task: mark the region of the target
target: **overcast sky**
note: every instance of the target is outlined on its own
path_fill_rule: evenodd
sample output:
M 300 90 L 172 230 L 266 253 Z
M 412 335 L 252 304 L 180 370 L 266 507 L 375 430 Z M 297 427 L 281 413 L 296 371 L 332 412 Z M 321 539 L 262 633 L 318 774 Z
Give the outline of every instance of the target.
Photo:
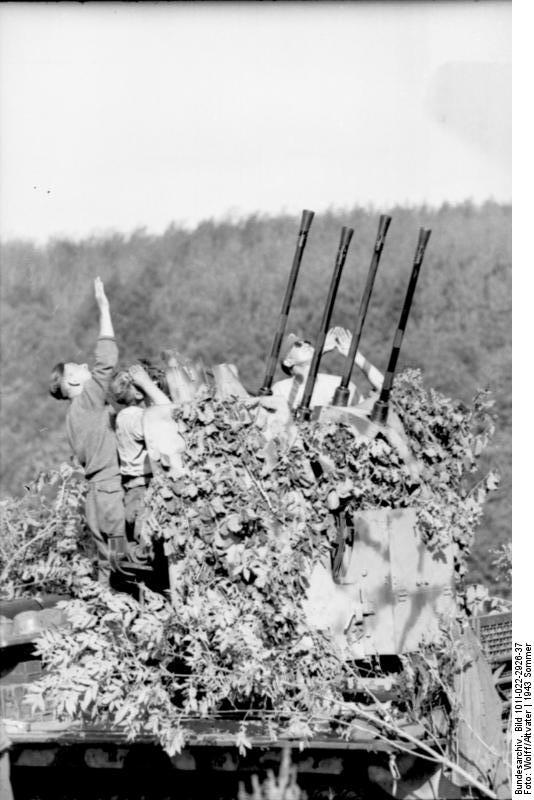
M 127 232 L 141 225 L 159 233 L 172 221 L 193 225 L 202 219 L 255 212 L 279 212 L 373 204 L 379 211 L 392 204 L 493 199 L 510 201 L 511 4 L 507 3 L 371 3 L 121 4 L 0 4 L 0 232 L 3 238 L 23 236 L 43 240 L 52 235 L 78 236 L 115 229 Z

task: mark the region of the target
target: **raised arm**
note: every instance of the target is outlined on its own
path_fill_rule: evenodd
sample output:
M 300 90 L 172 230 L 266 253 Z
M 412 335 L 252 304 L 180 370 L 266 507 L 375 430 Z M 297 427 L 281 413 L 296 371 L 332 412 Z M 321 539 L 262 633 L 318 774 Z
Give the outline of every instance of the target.
M 110 313 L 109 302 L 105 293 L 103 283 L 99 276 L 94 281 L 95 298 L 100 312 L 100 325 L 99 338 L 114 338 L 114 332 Z
M 155 405 L 162 405 L 169 404 L 171 401 L 167 395 L 162 391 L 150 377 L 144 368 L 139 363 L 131 366 L 128 372 L 132 381 L 145 395 L 150 402 Z
M 360 351 L 357 351 L 354 362 L 365 375 L 373 387 L 378 391 L 382 388 L 384 378 L 383 374 L 366 359 Z M 339 327 L 335 327 L 329 331 L 329 337 L 336 342 L 337 350 L 346 358 L 350 349 L 351 339 L 351 335 L 346 329 Z
M 91 380 L 86 382 L 81 396 L 83 405 L 93 407 L 104 406 L 112 375 L 118 361 L 118 349 L 115 341 L 108 300 L 105 294 L 103 284 L 100 278 L 96 278 L 94 282 L 95 299 L 99 310 L 100 321 L 99 336 L 95 350 L 95 364 L 91 371 Z
M 373 388 L 380 392 L 384 379 L 384 375 L 361 354 L 360 351 L 357 351 L 354 362 L 362 371 L 366 376 Z

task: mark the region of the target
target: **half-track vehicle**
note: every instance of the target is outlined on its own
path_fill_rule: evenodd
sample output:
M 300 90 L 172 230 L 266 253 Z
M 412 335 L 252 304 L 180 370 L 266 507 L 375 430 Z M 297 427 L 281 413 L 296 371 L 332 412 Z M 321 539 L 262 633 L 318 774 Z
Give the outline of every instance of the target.
M 38 712 L 25 704 L 28 687 L 42 676 L 42 664 L 33 647 L 44 630 L 68 629 L 68 615 L 58 595 L 6 601 L 0 605 L 0 645 L 3 664 L 0 682 L 0 712 L 13 744 L 11 758 L 20 797 L 31 797 L 31 783 L 39 777 L 42 797 L 53 797 L 59 783 L 75 797 L 88 796 L 80 790 L 80 780 L 102 796 L 141 798 L 157 780 L 165 786 L 161 797 L 237 797 L 238 779 L 278 766 L 282 753 L 290 749 L 299 784 L 313 797 L 508 797 L 503 744 L 509 710 L 511 631 L 510 611 L 468 614 L 460 607 L 453 541 L 443 543 L 437 551 L 422 537 L 414 504 L 350 510 L 338 497 L 329 506 L 336 537 L 327 557 L 317 560 L 303 590 L 302 604 L 310 627 L 327 634 L 358 677 L 345 691 L 347 701 L 360 709 L 358 730 L 345 738 L 329 721 L 315 729 L 312 736 L 289 729 L 274 736 L 263 718 L 241 709 L 187 721 L 191 737 L 178 753 L 168 757 L 149 732 L 138 733 L 132 741 L 125 730 L 99 721 L 58 720 L 52 702 Z M 381 390 L 364 402 L 348 406 L 351 375 L 390 219 L 382 216 L 344 371 L 334 396 L 319 405 L 312 400 L 341 275 L 353 231 L 343 228 L 324 311 L 301 400 L 294 413 L 274 401 L 273 381 L 313 212 L 303 212 L 294 260 L 262 387 L 254 399 L 243 387 L 232 365 L 217 365 L 210 374 L 181 362 L 178 354 L 167 354 L 167 375 L 172 404 L 145 411 L 145 436 L 154 471 L 178 479 L 184 466 L 177 440 L 176 411 L 209 391 L 219 400 L 267 410 L 262 429 L 265 442 L 284 434 L 299 437 L 305 424 L 344 427 L 356 443 L 383 441 L 396 452 L 414 488 L 424 484 L 420 465 L 391 398 L 400 349 L 430 231 L 421 230 L 406 296 Z M 408 670 L 427 652 L 436 651 L 446 641 L 464 655 L 456 686 L 461 717 L 451 737 L 451 718 L 456 712 L 446 691 L 433 693 L 431 702 L 421 703 L 418 720 L 413 713 L 397 713 L 393 724 L 389 711 Z M 150 566 L 122 562 L 122 589 L 142 597 L 142 586 L 155 577 Z M 168 555 L 168 583 L 159 587 L 179 612 L 180 558 Z M 244 718 L 247 722 L 248 749 L 241 753 L 235 742 Z

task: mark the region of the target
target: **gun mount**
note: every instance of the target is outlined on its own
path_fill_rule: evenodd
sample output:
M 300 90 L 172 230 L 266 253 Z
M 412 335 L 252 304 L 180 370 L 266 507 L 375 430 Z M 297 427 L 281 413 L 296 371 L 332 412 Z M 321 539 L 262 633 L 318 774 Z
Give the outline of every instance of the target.
M 305 615 L 313 628 L 329 632 L 348 661 L 363 666 L 380 661 L 382 675 L 361 673 L 358 692 L 350 700 L 367 708 L 370 696 L 380 709 L 394 698 L 402 678 L 402 659 L 438 642 L 443 628 L 453 626 L 458 612 L 452 543 L 441 548 L 438 557 L 422 538 L 417 526 L 416 509 L 408 500 L 402 508 L 386 504 L 349 513 L 342 508 L 330 511 L 338 537 L 327 558 L 316 563 L 303 593 Z M 390 217 L 382 216 L 343 378 L 330 404 L 311 408 L 311 400 L 322 351 L 352 233 L 350 228 L 343 229 L 303 400 L 296 422 L 282 398 L 268 397 L 306 239 L 313 213 L 304 212 L 291 274 L 259 399 L 252 398 L 242 386 L 232 364 L 217 365 L 211 372 L 212 386 L 203 370 L 194 375 L 178 357 L 168 359 L 167 379 L 173 402 L 146 410 L 144 423 L 147 448 L 156 472 L 160 470 L 172 483 L 186 468 L 185 441 L 176 424 L 175 412 L 183 406 L 195 405 L 207 390 L 221 401 L 258 414 L 258 424 L 266 444 L 262 452 L 265 463 L 277 456 L 268 443 L 283 435 L 296 443 L 310 421 L 349 428 L 358 444 L 386 440 L 408 469 L 414 486 L 421 484 L 420 464 L 412 451 L 399 416 L 390 404 L 391 388 L 421 264 L 430 232 L 421 230 L 408 289 L 380 397 L 355 406 L 343 405 Z M 299 755 L 300 738 L 289 730 L 275 740 L 264 723 L 255 719 L 249 727 L 251 754 L 244 758 L 236 752 L 235 737 L 247 712 L 237 709 L 209 720 L 198 718 L 187 721 L 192 733 L 188 747 L 165 761 L 165 772 L 176 771 L 182 783 L 190 773 L 205 773 L 218 780 L 222 775 L 260 768 L 277 760 L 282 747 L 293 747 L 300 775 L 338 777 L 353 786 L 364 787 L 370 797 L 379 778 L 370 783 L 367 776 L 382 774 L 398 743 L 370 722 L 360 727 L 358 734 L 346 740 L 333 728 L 320 729 Z M 7 678 L 1 685 L 2 716 L 13 721 L 14 762 L 20 769 L 60 763 L 63 749 L 75 754 L 82 769 L 122 770 L 156 751 L 153 738 L 146 733 L 129 742 L 127 730 L 100 723 L 91 727 L 56 720 L 52 706 L 34 714 L 22 705 L 25 689 L 40 672 L 40 662 L 33 652 L 14 650 L 31 646 L 40 630 L 66 623 L 61 614 L 43 616 L 45 609 L 17 607 L 3 610 L 2 651 L 10 656 Z M 475 716 L 467 720 L 479 738 L 484 738 L 500 713 L 501 703 L 489 681 L 487 663 L 468 639 L 476 665 L 466 672 L 466 683 L 474 701 L 488 710 L 484 729 Z M 400 742 L 415 761 L 427 731 L 424 726 L 400 721 Z M 500 670 L 507 664 L 508 619 L 498 618 L 500 650 L 491 663 Z M 446 753 L 447 729 L 438 707 L 429 711 L 435 737 Z M 173 555 L 169 564 L 170 599 L 182 577 L 179 558 Z M 398 778 L 405 797 L 418 797 L 407 789 L 409 767 Z M 426 788 L 437 793 L 435 772 L 428 777 Z M 124 565 L 141 580 L 146 569 Z M 477 624 L 482 638 L 492 626 L 486 622 Z M 177 507 L 169 487 L 170 503 Z M 180 612 L 179 600 L 175 600 L 175 612 Z M 221 540 L 221 551 L 230 544 Z

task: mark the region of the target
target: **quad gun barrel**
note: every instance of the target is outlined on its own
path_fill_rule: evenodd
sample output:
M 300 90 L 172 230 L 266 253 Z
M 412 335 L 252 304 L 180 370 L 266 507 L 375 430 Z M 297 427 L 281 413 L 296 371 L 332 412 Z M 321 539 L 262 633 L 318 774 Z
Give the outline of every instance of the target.
M 420 270 L 423 260 L 427 244 L 432 230 L 421 228 L 419 232 L 419 236 L 409 283 L 402 309 L 381 391 L 380 395 L 371 412 L 371 420 L 379 424 L 384 424 L 387 419 L 391 391 L 404 334 L 411 307 Z
M 318 372 L 343 270 L 354 229 L 344 226 L 342 229 L 333 271 L 320 325 L 316 336 L 313 355 L 309 368 L 300 404 L 295 413 L 298 419 L 309 419 L 311 412 L 310 407 Z M 393 344 L 379 397 L 371 409 L 370 420 L 378 425 L 387 423 L 390 396 L 404 334 L 425 252 L 431 233 L 430 229 L 420 228 L 411 274 Z M 391 218 L 384 214 L 380 216 L 372 257 L 342 377 L 330 404 L 336 406 L 347 406 L 350 395 L 350 381 L 375 280 Z M 303 253 L 314 212 L 303 210 L 294 258 L 266 370 L 264 381 L 258 394 L 263 395 L 273 394 L 271 388 L 291 305 Z
M 278 326 L 274 336 L 270 355 L 268 359 L 264 380 L 259 395 L 272 395 L 271 388 L 283 339 L 297 279 L 310 227 L 315 213 L 305 209 L 302 214 L 295 252 L 278 322 Z
M 354 233 L 354 229 L 343 226 L 329 289 L 320 326 L 316 338 L 314 352 L 310 366 L 301 402 L 297 410 L 297 416 L 302 419 L 308 418 L 310 414 L 310 405 L 326 338 L 332 314 L 343 269 L 346 259 L 350 242 Z
M 346 359 L 345 368 L 341 382 L 334 395 L 332 403 L 337 406 L 347 406 L 349 398 L 349 386 L 355 359 L 358 349 L 370 299 L 387 232 L 392 218 L 387 215 L 380 215 L 377 235 L 374 246 L 373 253 L 366 282 L 359 309 L 358 316 L 352 337 L 349 352 Z

